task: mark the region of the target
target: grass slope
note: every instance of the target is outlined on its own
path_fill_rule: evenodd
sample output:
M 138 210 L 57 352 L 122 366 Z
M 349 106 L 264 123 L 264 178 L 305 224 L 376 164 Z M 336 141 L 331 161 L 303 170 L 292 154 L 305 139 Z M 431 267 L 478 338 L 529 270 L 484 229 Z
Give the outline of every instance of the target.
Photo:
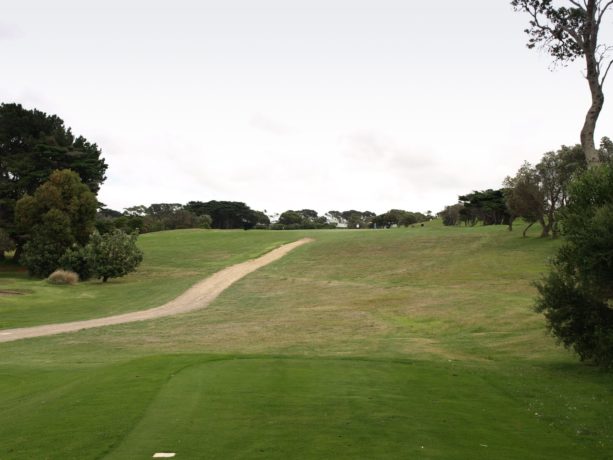
M 207 309 L 181 316 L 0 345 L 0 459 L 75 458 L 144 459 L 159 451 L 177 452 L 177 458 L 254 458 L 603 459 L 613 458 L 613 378 L 579 362 L 545 335 L 542 318 L 530 311 L 534 290 L 530 283 L 546 266 L 546 261 L 558 243 L 534 238 L 524 240 L 502 228 L 445 228 L 433 226 L 404 230 L 312 232 L 317 240 L 238 282 Z M 173 244 L 180 248 L 189 232 L 158 234 L 159 241 L 146 251 L 150 261 L 159 260 L 159 270 L 192 271 L 171 257 Z M 211 238 L 237 238 L 227 246 L 238 260 L 254 255 L 260 245 L 271 244 L 267 232 L 215 233 Z M 304 233 L 279 232 L 275 238 L 294 240 Z
M 145 253 L 144 262 L 135 273 L 119 279 L 111 279 L 107 284 L 96 280 L 73 286 L 51 286 L 46 281 L 30 278 L 24 270 L 16 271 L 14 265 L 4 265 L 0 271 L 0 291 L 14 291 L 26 293 L 28 295 L 0 296 L 0 329 L 70 321 L 106 316 L 158 306 L 173 298 L 201 279 L 227 266 L 256 257 L 296 238 L 293 234 L 274 232 L 250 232 L 247 238 L 243 231 L 225 231 L 183 230 L 182 231 L 151 233 L 140 236 L 138 243 Z

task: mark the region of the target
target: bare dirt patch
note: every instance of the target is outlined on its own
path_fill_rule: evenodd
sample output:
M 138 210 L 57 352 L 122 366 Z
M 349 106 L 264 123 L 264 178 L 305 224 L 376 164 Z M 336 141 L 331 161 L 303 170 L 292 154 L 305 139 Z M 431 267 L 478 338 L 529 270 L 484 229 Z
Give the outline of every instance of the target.
M 8 290 L 0 290 L 0 296 L 18 296 L 27 294 L 27 292 L 26 291 Z

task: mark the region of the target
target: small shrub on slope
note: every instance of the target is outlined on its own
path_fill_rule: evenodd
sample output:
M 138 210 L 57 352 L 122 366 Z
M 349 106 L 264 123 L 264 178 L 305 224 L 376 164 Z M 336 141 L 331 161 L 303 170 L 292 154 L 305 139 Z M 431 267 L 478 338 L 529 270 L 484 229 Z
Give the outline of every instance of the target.
M 110 278 L 122 277 L 135 270 L 142 261 L 143 257 L 142 251 L 136 246 L 136 242 L 138 235 L 135 233 L 129 235 L 122 231 L 117 229 L 109 233 L 101 235 L 97 232 L 93 234 L 86 248 L 90 259 L 90 264 L 96 277 L 101 279 L 104 283 Z
M 72 285 L 76 284 L 79 280 L 79 275 L 75 272 L 59 269 L 51 273 L 47 279 L 48 283 L 59 285 Z

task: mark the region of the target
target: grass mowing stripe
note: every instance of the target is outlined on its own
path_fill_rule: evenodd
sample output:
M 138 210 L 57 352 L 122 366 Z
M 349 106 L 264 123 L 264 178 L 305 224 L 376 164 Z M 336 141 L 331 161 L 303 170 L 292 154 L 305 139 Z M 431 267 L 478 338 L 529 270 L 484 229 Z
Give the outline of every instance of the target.
M 20 459 L 45 458 L 79 459 L 96 458 L 111 448 L 135 425 L 161 385 L 177 370 L 191 362 L 179 357 L 149 357 L 138 360 L 67 374 L 64 369 L 53 372 L 37 373 L 35 379 L 30 378 L 32 372 L 21 368 L 2 368 L 2 374 L 11 374 L 22 382 L 17 388 L 4 379 L 0 382 L 0 435 L 1 443 L 0 458 Z
M 340 360 L 251 358 L 207 363 L 189 367 L 178 373 L 164 386 L 140 423 L 107 458 L 112 459 L 144 459 L 159 451 L 172 451 L 182 458 L 413 458 L 454 458 L 541 459 L 581 458 L 589 452 L 569 436 L 542 423 L 513 399 L 484 382 L 483 374 L 456 365 L 444 367 L 425 363 L 402 364 L 359 360 Z
M 411 458 L 516 458 L 613 459 L 613 387 L 611 376 L 580 363 L 545 334 L 543 318 L 530 311 L 535 289 L 529 283 L 539 275 L 557 243 L 532 237 L 526 240 L 502 227 L 445 228 L 429 223 L 425 228 L 369 231 L 280 232 L 281 238 L 315 237 L 317 241 L 237 283 L 206 310 L 172 318 L 0 345 L 0 458 L 96 458 L 106 453 L 115 458 L 126 450 L 151 458 L 153 434 L 162 431 L 164 446 L 175 446 L 178 438 L 195 453 L 182 449 L 176 458 L 201 458 L 206 448 L 221 458 L 315 458 L 338 457 Z M 197 260 L 190 259 L 195 236 L 171 232 L 158 235 L 151 267 L 152 281 L 165 276 L 192 277 Z M 265 247 L 261 233 L 235 232 L 218 240 L 233 254 L 257 254 L 248 244 Z M 210 246 L 211 263 L 227 263 L 223 255 Z M 176 414 L 174 426 L 158 413 Z M 211 357 L 223 354 L 221 363 L 206 364 Z M 174 245 L 185 260 L 172 259 Z M 139 362 L 150 355 L 155 366 Z M 138 380 L 129 369 L 142 371 Z

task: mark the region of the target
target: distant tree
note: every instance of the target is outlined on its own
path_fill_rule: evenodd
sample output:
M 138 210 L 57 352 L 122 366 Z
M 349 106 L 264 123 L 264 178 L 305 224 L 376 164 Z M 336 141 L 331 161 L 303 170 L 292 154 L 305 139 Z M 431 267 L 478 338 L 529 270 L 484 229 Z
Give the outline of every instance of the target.
M 346 223 L 348 228 L 354 229 L 357 228 L 366 228 L 370 226 L 374 217 L 376 217 L 376 214 L 370 211 L 360 211 L 351 209 L 353 210 L 342 211 L 341 215 L 342 221 Z
M 270 219 L 264 212 L 260 211 L 252 211 L 254 217 L 255 223 L 257 228 L 267 228 L 270 224 Z
M 604 17 L 613 4 L 610 0 L 568 0 L 558 7 L 552 0 L 512 0 L 511 3 L 516 11 L 527 12 L 530 17 L 529 28 L 524 31 L 529 35 L 528 48 L 541 46 L 553 57 L 555 62 L 565 64 L 578 58 L 584 58 L 586 67 L 586 76 L 591 94 L 592 102 L 586 116 L 580 136 L 582 148 L 588 165 L 592 167 L 600 163 L 600 158 L 595 145 L 594 134 L 597 122 L 604 104 L 603 86 L 613 61 L 609 57 L 610 46 L 599 43 L 600 27 Z
M 603 137 L 601 140 L 599 152 L 601 162 L 604 164 L 609 164 L 609 165 L 613 164 L 613 141 L 607 137 Z
M 541 187 L 539 174 L 533 166 L 529 163 L 525 162 L 514 177 L 507 177 L 504 182 L 506 189 L 506 201 L 508 209 L 512 216 L 523 218 L 528 224 L 523 231 L 522 235 L 526 238 L 526 233 L 529 228 L 537 222 L 543 221 L 545 210 L 545 197 Z
M 558 211 L 566 206 L 568 199 L 568 190 L 572 179 L 581 174 L 586 168 L 586 164 L 581 153 L 581 146 L 576 146 L 572 148 L 564 146 L 556 152 L 549 152 L 545 153 L 542 159 L 536 166 L 536 170 L 540 180 L 540 186 L 545 199 L 544 204 L 544 215 L 541 220 L 541 224 L 543 228 L 542 236 L 545 237 L 551 234 L 556 237 L 559 232 L 557 223 Z
M 296 226 L 302 225 L 303 221 L 303 216 L 297 211 L 289 210 L 284 212 L 279 216 L 278 223 L 285 226 L 292 225 L 298 225 Z
M 53 171 L 48 181 L 41 185 L 32 196 L 27 194 L 17 202 L 15 211 L 17 228 L 21 241 L 27 241 L 24 247 L 23 262 L 32 275 L 46 277 L 58 267 L 59 260 L 66 250 L 74 245 L 86 245 L 94 226 L 97 204 L 95 196 L 74 171 L 67 170 Z
M 271 228 L 276 230 L 284 229 L 288 230 L 301 229 L 314 229 L 335 228 L 338 222 L 332 222 L 327 219 L 326 216 L 319 216 L 316 211 L 309 209 L 303 209 L 301 210 L 288 210 L 280 214 L 278 221 Z
M 103 207 L 98 210 L 97 215 L 108 218 L 117 218 L 122 216 L 123 214 L 119 211 Z
M 476 222 L 480 221 L 485 225 L 509 225 L 511 217 L 506 205 L 504 190 L 495 190 L 490 189 L 482 191 L 478 191 L 465 195 L 459 197 L 459 202 L 464 205 L 460 210 L 460 218 L 467 224 L 475 225 Z
M 156 217 L 165 217 L 173 214 L 183 209 L 183 205 L 176 203 L 158 203 L 152 204 L 146 209 L 146 214 Z
M 609 165 L 591 169 L 571 184 L 568 204 L 562 215 L 562 226 L 566 241 L 554 259 L 551 271 L 537 286 L 539 293 L 536 310 L 544 314 L 551 333 L 567 347 L 575 350 L 582 360 L 591 360 L 604 367 L 613 367 L 613 250 L 613 167 Z
M 446 206 L 444 210 L 438 213 L 442 220 L 443 225 L 448 226 L 454 226 L 460 223 L 460 210 L 465 207 L 460 203 L 452 205 Z
M 408 227 L 408 226 L 419 222 L 423 222 L 428 220 L 427 216 L 421 213 L 416 213 L 398 209 L 392 209 L 384 213 L 376 216 L 371 219 L 371 225 L 373 226 L 389 228 L 395 225 Z
M 197 215 L 209 215 L 212 220 L 211 228 L 224 229 L 230 229 L 243 228 L 247 229 L 255 227 L 262 218 L 262 216 L 256 213 L 248 206 L 244 202 L 221 201 L 214 201 L 206 202 L 190 201 L 185 207 L 185 209 Z
M 169 230 L 195 228 L 211 228 L 212 218 L 206 214 L 195 214 L 190 207 L 175 203 L 156 203 L 149 206 L 141 205 L 126 208 L 123 213 L 105 209 L 98 211 L 96 227 L 101 234 L 109 233 L 114 228 L 120 229 L 128 233 L 136 232 L 141 233 Z
M 427 220 L 425 216 L 423 216 L 420 220 L 416 214 L 412 212 L 407 212 L 400 218 L 399 223 L 399 225 L 404 225 L 402 226 L 407 227 L 416 223 L 419 221 L 423 221 Z
M 90 268 L 96 277 L 106 282 L 111 278 L 115 278 L 124 276 L 129 273 L 135 271 L 138 266 L 143 260 L 143 253 L 136 245 L 138 235 L 135 233 L 129 235 L 117 229 L 103 236 L 96 232 L 92 235 L 89 243 L 86 248 L 87 255 L 90 259 Z
M 17 245 L 15 259 L 19 258 L 24 242 L 20 238 L 15 225 L 14 215 L 16 202 L 26 194 L 33 195 L 37 188 L 46 181 L 54 170 L 63 169 L 70 169 L 77 173 L 90 191 L 96 194 L 104 181 L 107 165 L 101 157 L 101 152 L 97 145 L 89 142 L 83 137 L 75 137 L 59 117 L 36 110 L 27 110 L 19 104 L 0 104 L 0 228 L 4 228 L 15 241 Z
M 139 205 L 130 207 L 124 209 L 124 213 L 122 213 L 126 216 L 138 216 L 142 217 L 146 215 L 148 212 L 148 207 L 144 205 Z
M 342 212 L 334 210 L 333 210 L 326 212 L 326 215 L 329 221 L 334 222 L 338 224 L 342 224 L 346 223 L 346 221 L 343 217 Z
M 207 214 L 207 210 L 209 210 L 207 203 L 199 201 L 189 201 L 184 207 L 184 209 L 193 213 L 198 216 Z

